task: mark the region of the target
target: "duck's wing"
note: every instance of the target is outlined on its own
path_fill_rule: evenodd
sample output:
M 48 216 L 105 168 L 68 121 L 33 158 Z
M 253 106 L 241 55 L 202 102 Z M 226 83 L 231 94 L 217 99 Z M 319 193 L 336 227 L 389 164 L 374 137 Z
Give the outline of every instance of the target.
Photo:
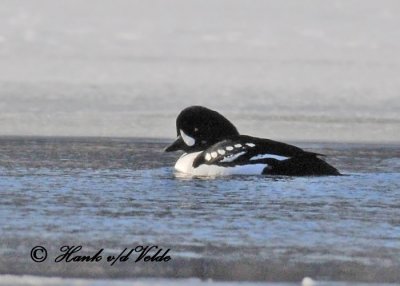
M 295 146 L 271 140 L 242 135 L 238 135 L 219 142 L 210 147 L 206 150 L 199 154 L 193 163 L 193 167 L 197 167 L 202 164 L 226 166 L 249 164 L 257 164 L 261 163 L 272 164 L 281 161 L 300 156 L 310 156 L 314 157 L 319 154 L 305 151 Z

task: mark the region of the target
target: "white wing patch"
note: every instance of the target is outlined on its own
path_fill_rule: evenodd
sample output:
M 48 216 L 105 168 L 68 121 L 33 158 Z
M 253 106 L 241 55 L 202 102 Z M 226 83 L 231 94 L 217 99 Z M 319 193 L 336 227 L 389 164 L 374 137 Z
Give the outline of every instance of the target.
M 229 156 L 226 157 L 219 162 L 223 163 L 228 162 L 232 162 L 238 158 L 239 157 L 246 153 L 246 151 L 242 151 L 242 152 L 237 153 L 230 156 Z
M 180 133 L 183 140 L 187 146 L 193 146 L 195 143 L 195 139 L 189 136 L 181 129 L 180 128 Z
M 193 168 L 192 164 L 195 159 L 201 152 L 196 152 L 194 153 L 186 154 L 186 153 L 181 156 L 175 165 L 175 169 L 179 172 L 191 176 L 200 176 L 213 177 L 217 176 L 238 175 L 259 175 L 263 173 L 264 168 L 268 166 L 267 164 L 260 164 L 240 165 L 232 167 L 224 167 L 212 165 L 207 165 L 203 164 L 196 168 Z
M 251 160 L 269 159 L 268 158 L 279 160 L 280 161 L 288 159 L 288 157 L 281 156 L 277 155 L 269 154 L 259 154 L 261 155 L 257 155 L 251 158 L 249 159 Z

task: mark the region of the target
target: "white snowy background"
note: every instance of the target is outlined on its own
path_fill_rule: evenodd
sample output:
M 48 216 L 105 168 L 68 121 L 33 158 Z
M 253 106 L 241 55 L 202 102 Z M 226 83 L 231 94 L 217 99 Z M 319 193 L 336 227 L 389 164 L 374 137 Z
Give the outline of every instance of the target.
M 129 136 L 175 138 L 175 118 L 181 109 L 189 105 L 200 104 L 218 110 L 234 122 L 242 133 L 275 139 L 286 140 L 357 142 L 399 142 L 400 136 L 400 1 L 348 0 L 321 1 L 317 0 L 250 0 L 148 0 L 144 1 L 116 0 L 110 1 L 82 0 L 3 0 L 0 6 L 0 135 L 97 136 Z

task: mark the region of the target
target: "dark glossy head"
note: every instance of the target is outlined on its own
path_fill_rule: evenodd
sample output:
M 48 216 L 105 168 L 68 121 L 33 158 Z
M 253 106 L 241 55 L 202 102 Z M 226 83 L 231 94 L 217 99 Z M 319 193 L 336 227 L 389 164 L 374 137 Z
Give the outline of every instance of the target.
M 184 109 L 178 116 L 176 122 L 177 135 L 178 137 L 175 141 L 164 150 L 167 152 L 182 150 L 186 152 L 193 152 L 203 150 L 229 136 L 240 135 L 234 125 L 223 116 L 217 112 L 201 106 L 192 106 Z

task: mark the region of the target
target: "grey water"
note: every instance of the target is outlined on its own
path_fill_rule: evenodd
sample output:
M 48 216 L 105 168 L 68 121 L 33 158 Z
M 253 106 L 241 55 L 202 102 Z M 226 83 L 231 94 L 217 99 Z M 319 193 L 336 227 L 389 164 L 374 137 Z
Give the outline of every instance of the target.
M 156 277 L 191 278 L 238 281 L 299 281 L 306 276 L 329 281 L 400 282 L 400 158 L 399 145 L 294 142 L 300 147 L 327 155 L 326 160 L 339 169 L 345 176 L 333 177 L 296 177 L 238 176 L 219 178 L 188 178 L 174 173 L 173 166 L 179 154 L 164 153 L 162 149 L 169 141 L 163 139 L 120 138 L 0 137 L 0 274 L 25 274 L 69 277 L 102 278 Z M 139 245 L 155 245 L 170 250 L 171 261 L 160 263 L 118 263 L 113 266 L 104 261 L 97 263 L 54 263 L 54 258 L 61 253 L 59 248 L 64 245 L 81 245 L 83 254 L 92 255 L 103 247 L 104 254 L 117 255 L 125 248 L 129 249 Z M 41 263 L 32 262 L 30 250 L 38 244 L 47 248 L 49 258 Z

